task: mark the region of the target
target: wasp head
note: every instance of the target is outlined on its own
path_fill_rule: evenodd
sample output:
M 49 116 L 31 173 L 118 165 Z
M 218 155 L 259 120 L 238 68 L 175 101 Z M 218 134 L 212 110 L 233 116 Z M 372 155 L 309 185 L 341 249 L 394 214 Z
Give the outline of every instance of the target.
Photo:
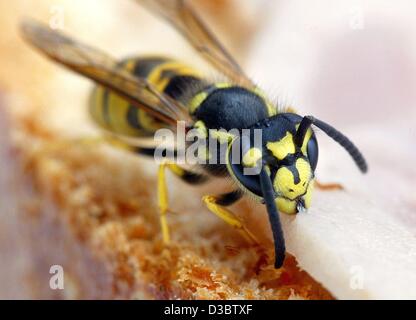
M 241 135 L 230 145 L 228 159 L 227 167 L 229 172 L 244 190 L 262 199 L 265 190 L 261 190 L 259 174 L 264 167 L 270 179 L 272 190 L 278 209 L 283 212 L 291 214 L 307 209 L 310 205 L 318 156 L 318 143 L 311 126 L 315 125 L 343 147 L 350 155 L 362 173 L 367 172 L 367 164 L 363 156 L 356 146 L 343 134 L 328 124 L 311 116 L 302 117 L 292 113 L 282 113 L 257 123 L 249 129 L 248 137 Z M 238 143 L 238 148 L 233 147 Z
M 262 121 L 250 128 L 248 140 L 243 137 L 239 141 L 241 145 L 241 165 L 235 164 L 229 165 L 240 184 L 250 192 L 261 197 L 258 177 L 255 170 L 246 170 L 250 168 L 259 168 L 262 164 L 266 166 L 271 179 L 276 203 L 279 211 L 291 214 L 306 210 L 310 205 L 314 179 L 314 173 L 318 159 L 318 144 L 314 133 L 310 127 L 305 128 L 301 123 L 303 117 L 290 113 L 283 113 Z

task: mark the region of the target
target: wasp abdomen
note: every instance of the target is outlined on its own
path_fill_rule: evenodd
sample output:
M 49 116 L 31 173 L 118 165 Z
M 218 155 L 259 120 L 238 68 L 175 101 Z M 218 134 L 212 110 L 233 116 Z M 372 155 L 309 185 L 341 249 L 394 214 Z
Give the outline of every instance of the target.
M 130 103 L 109 90 L 97 85 L 93 91 L 90 98 L 90 113 L 94 121 L 102 127 L 114 133 L 136 137 L 150 137 L 154 135 L 155 131 L 165 126 L 164 124 L 144 111 L 136 107 L 130 105 Z M 186 65 L 173 60 L 161 57 L 137 57 L 126 59 L 120 62 L 119 67 L 136 76 L 146 79 L 160 91 L 179 101 L 192 87 L 196 87 L 203 82 L 198 72 Z

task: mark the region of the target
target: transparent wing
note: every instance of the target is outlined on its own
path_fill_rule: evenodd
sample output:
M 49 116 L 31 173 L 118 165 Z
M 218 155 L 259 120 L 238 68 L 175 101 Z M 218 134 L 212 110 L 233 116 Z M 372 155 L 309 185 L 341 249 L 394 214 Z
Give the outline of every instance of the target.
M 162 93 L 157 91 L 146 79 L 136 77 L 119 68 L 116 60 L 98 50 L 76 41 L 60 32 L 51 29 L 46 25 L 30 19 L 25 19 L 21 25 L 21 32 L 26 41 L 27 41 L 51 59 L 78 73 L 83 75 L 114 92 L 128 101 L 133 105 L 144 110 L 161 121 L 169 125 L 176 126 L 177 120 L 189 120 L 189 116 L 186 111 L 186 108 L 177 101 Z
M 192 45 L 206 60 L 220 72 L 233 81 L 247 87 L 256 87 L 245 74 L 242 69 L 228 51 L 224 47 L 190 6 L 186 0 L 134 0 L 149 9 L 154 13 L 162 17 L 173 25 Z

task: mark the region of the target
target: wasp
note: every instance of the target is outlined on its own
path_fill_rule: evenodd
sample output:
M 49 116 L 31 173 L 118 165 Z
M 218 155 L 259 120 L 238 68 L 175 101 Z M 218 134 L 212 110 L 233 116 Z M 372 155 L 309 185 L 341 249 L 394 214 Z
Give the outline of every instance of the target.
M 162 236 L 165 243 L 169 243 L 170 237 L 167 219 L 168 207 L 168 192 L 164 176 L 168 170 L 189 184 L 197 185 L 206 182 L 209 177 L 230 177 L 235 184 L 234 190 L 223 194 L 203 196 L 203 201 L 209 210 L 238 230 L 250 241 L 257 243 L 256 238 L 237 215 L 227 208 L 246 195 L 250 195 L 266 206 L 274 241 L 275 267 L 280 269 L 285 259 L 285 244 L 279 213 L 295 214 L 310 207 L 318 158 L 318 144 L 313 127 L 319 128 L 346 150 L 363 173 L 367 172 L 367 164 L 362 154 L 348 138 L 332 126 L 312 116 L 300 116 L 291 108 L 279 110 L 244 72 L 234 58 L 217 39 L 193 8 L 185 0 L 135 0 L 140 4 L 168 22 L 181 33 L 201 56 L 227 80 L 219 83 L 211 81 L 189 66 L 174 60 L 158 56 L 129 58 L 119 61 L 100 51 L 31 19 L 25 19 L 21 25 L 22 35 L 28 42 L 52 60 L 94 81 L 96 85 L 90 98 L 90 115 L 99 126 L 120 137 L 152 137 L 159 128 L 170 128 L 174 131 L 178 121 L 185 121 L 187 130 L 196 129 L 207 139 L 213 139 L 229 149 L 238 144 L 237 152 L 227 152 L 220 163 L 204 163 L 201 170 L 191 170 L 173 162 L 161 162 L 158 172 L 158 199 Z M 139 154 L 153 156 L 156 148 L 142 147 L 123 142 L 123 146 Z M 243 129 L 248 130 L 249 142 L 253 140 L 254 134 L 260 130 L 262 137 L 260 145 L 244 142 L 240 133 Z M 237 129 L 237 135 L 218 134 L 220 129 Z M 256 174 L 246 174 L 247 168 L 257 168 Z M 208 149 L 206 157 L 210 156 Z

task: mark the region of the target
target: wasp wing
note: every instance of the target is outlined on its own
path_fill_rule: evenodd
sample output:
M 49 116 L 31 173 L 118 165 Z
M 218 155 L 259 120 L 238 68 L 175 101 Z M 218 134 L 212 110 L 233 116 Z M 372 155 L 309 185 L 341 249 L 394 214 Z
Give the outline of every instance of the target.
M 83 75 L 112 91 L 128 101 L 133 105 L 144 110 L 156 118 L 168 125 L 175 126 L 178 120 L 189 120 L 189 115 L 185 112 L 186 108 L 177 101 L 158 91 L 145 78 L 139 78 L 119 68 L 117 61 L 106 54 L 98 50 L 79 42 L 32 19 L 25 19 L 21 25 L 21 31 L 24 38 L 31 44 L 51 59 L 78 73 Z
M 185 0 L 136 0 L 139 4 L 143 5 L 154 13 L 162 17 L 174 26 L 192 45 L 206 60 L 220 72 L 234 82 L 250 88 L 255 87 L 251 80 L 246 76 L 242 69 L 229 52 L 225 48 L 209 29 L 197 14 Z

